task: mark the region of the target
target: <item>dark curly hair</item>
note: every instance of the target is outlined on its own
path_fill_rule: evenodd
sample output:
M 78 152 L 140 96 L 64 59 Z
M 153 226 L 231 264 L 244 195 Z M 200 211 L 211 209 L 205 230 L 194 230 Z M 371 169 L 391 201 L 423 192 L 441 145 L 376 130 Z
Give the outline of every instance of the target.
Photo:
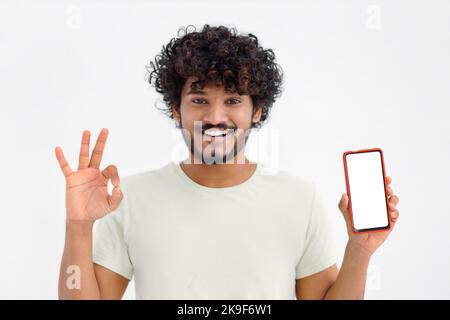
M 160 54 L 156 55 L 155 62 L 151 62 L 147 69 L 149 73 L 148 82 L 155 87 L 156 91 L 162 94 L 166 107 L 160 110 L 173 119 L 172 106 L 179 109 L 181 101 L 181 92 L 187 78 L 193 76 L 199 79 L 192 84 L 193 89 L 203 88 L 204 85 L 210 83 L 223 85 L 227 91 L 236 92 L 242 95 L 250 95 L 254 106 L 262 108 L 261 120 L 256 123 L 252 123 L 252 128 L 260 128 L 267 118 L 275 99 L 281 95 L 283 76 L 282 69 L 275 61 L 275 53 L 270 49 L 265 49 L 261 47 L 256 36 L 250 33 L 246 35 L 238 35 L 236 29 L 223 26 L 212 26 L 205 24 L 200 32 L 196 31 L 195 27 L 191 25 L 178 29 L 178 38 L 172 38 L 167 45 L 163 46 Z

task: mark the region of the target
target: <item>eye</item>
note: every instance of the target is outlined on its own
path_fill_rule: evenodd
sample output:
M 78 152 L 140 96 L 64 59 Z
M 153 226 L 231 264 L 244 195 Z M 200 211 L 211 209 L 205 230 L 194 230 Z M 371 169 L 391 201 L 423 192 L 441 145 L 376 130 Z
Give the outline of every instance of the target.
M 230 103 L 231 104 L 239 104 L 241 101 L 239 99 L 235 98 L 232 98 L 228 100 Z
M 206 103 L 206 100 L 204 99 L 198 98 L 196 98 L 191 101 L 195 104 L 202 104 Z

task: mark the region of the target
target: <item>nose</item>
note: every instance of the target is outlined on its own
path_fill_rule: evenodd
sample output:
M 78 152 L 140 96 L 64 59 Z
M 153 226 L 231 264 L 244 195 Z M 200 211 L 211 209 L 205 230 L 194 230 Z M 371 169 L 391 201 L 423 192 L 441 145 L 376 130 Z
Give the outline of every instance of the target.
M 202 118 L 202 121 L 214 125 L 222 123 L 229 123 L 229 120 L 227 112 L 226 107 L 220 103 L 215 103 L 217 104 L 211 104 Z

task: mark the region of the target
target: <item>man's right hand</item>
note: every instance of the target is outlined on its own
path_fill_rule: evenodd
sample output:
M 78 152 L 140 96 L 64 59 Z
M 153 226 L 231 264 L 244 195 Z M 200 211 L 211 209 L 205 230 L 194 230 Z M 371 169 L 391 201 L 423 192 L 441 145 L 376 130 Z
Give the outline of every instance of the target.
M 114 210 L 118 207 L 123 197 L 120 187 L 120 181 L 117 169 L 114 165 L 110 165 L 100 172 L 99 168 L 108 134 L 108 129 L 102 129 L 99 135 L 90 160 L 89 157 L 89 150 L 90 132 L 86 130 L 83 132 L 80 152 L 79 157 L 79 165 L 77 171 L 72 171 L 65 158 L 62 150 L 59 146 L 55 148 L 55 154 L 66 180 L 66 202 L 67 220 L 71 222 L 92 222 L 103 217 Z M 107 184 L 110 178 L 113 186 L 112 195 L 108 194 Z

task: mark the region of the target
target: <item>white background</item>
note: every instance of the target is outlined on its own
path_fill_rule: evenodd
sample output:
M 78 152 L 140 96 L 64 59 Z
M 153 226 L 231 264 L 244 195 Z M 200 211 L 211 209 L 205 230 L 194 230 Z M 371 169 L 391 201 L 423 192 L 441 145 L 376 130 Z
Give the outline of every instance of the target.
M 450 293 L 450 89 L 450 2 L 444 1 L 260 1 L 73 1 L 1 1 L 0 6 L 0 135 L 1 139 L 0 176 L 1 217 L 0 224 L 0 298 L 57 299 L 57 281 L 64 240 L 64 180 L 54 156 L 54 147 L 61 144 L 70 163 L 75 167 L 83 128 L 92 130 L 94 140 L 102 126 L 110 129 L 103 165 L 116 164 L 122 176 L 159 167 L 175 157 L 174 124 L 154 108 L 159 96 L 145 81 L 145 67 L 169 39 L 176 36 L 179 27 L 188 25 L 223 24 L 257 35 L 263 46 L 273 48 L 285 74 L 285 91 L 272 110 L 270 123 L 257 134 L 277 133 L 267 148 L 274 157 L 264 157 L 264 152 L 253 152 L 253 159 L 271 162 L 273 166 L 317 181 L 335 224 L 336 238 L 343 255 L 347 236 L 344 222 L 337 205 L 345 188 L 342 155 L 344 151 L 376 147 L 383 148 L 387 175 L 392 177 L 392 188 L 399 198 L 400 218 L 394 231 L 372 258 L 366 289 L 366 299 L 450 299 Z M 125 298 L 135 298 L 132 283 Z

